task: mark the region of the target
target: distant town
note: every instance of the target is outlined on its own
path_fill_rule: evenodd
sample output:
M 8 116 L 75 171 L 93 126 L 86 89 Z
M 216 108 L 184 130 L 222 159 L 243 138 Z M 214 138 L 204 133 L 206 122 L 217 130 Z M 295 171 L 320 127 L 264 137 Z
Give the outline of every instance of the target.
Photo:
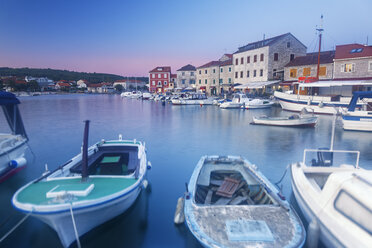
M 157 66 L 149 72 L 148 78 L 127 78 L 96 83 L 92 83 L 85 79 L 75 80 L 61 80 L 55 81 L 45 77 L 26 76 L 21 78 L 13 75 L 1 76 L 0 86 L 7 91 L 49 92 L 92 93 L 105 93 L 109 94 L 135 90 L 139 91 L 162 94 L 166 92 L 170 92 L 187 90 L 203 92 L 210 96 L 221 95 L 238 90 L 246 93 L 265 94 L 271 94 L 276 90 L 291 90 L 294 82 L 307 78 L 316 78 L 320 81 L 351 81 L 360 82 L 372 80 L 372 47 L 367 44 L 349 44 L 337 45 L 335 50 L 321 52 L 307 53 L 307 47 L 291 33 L 281 35 L 253 42 L 238 48 L 235 52 L 223 54 L 218 60 L 211 61 L 199 66 L 188 64 L 178 69 L 173 74 L 170 66 Z

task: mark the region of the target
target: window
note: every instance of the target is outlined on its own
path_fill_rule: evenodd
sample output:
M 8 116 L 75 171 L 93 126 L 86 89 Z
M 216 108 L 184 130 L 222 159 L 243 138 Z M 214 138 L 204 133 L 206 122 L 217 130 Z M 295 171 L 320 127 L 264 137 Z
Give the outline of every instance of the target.
M 228 81 L 230 85 L 232 81 L 230 77 L 228 80 Z
M 190 76 L 194 76 L 194 72 L 190 72 Z
M 205 84 L 207 84 L 207 79 L 205 79 Z
M 273 69 L 273 77 L 275 78 L 276 77 L 276 73 L 277 69 Z
M 250 56 L 247 56 L 247 63 L 250 63 Z
M 244 62 L 244 58 L 242 56 L 241 60 L 241 64 L 245 63 Z
M 152 81 L 152 85 L 155 86 L 156 85 L 155 81 Z
M 167 78 L 167 74 L 164 74 L 164 78 Z
M 185 84 L 185 81 L 187 80 L 183 79 L 182 82 L 182 84 Z
M 290 48 L 291 44 L 290 42 L 287 42 L 287 48 Z
M 369 221 L 372 217 L 372 211 L 368 207 L 344 190 L 341 190 L 337 196 L 334 204 L 334 208 L 340 213 L 370 234 L 372 233 L 372 223 Z
M 223 72 L 223 68 L 220 68 L 220 72 L 222 73 Z
M 167 85 L 167 81 L 166 82 L 165 80 L 164 85 Z
M 260 75 L 262 78 L 263 74 L 263 69 L 260 69 Z
M 310 76 L 311 72 L 311 68 L 309 67 L 305 67 L 307 68 L 303 68 L 303 76 Z
M 235 63 L 237 66 L 238 64 L 238 58 L 236 58 Z
M 201 74 L 201 70 L 199 70 L 199 74 Z
M 348 64 L 345 64 L 341 65 L 341 72 L 354 72 L 355 70 L 355 64 L 351 64 L 352 63 Z
M 223 79 L 219 79 L 219 84 L 223 84 Z
M 369 61 L 369 63 L 368 70 L 371 71 L 372 71 L 372 61 Z
M 190 79 L 189 84 L 195 84 L 195 80 L 191 80 Z
M 238 78 L 238 72 L 235 72 L 235 78 Z
M 207 74 L 207 70 L 205 70 L 205 74 Z
M 240 78 L 243 78 L 243 71 L 241 71 L 240 74 Z
M 290 77 L 293 78 L 297 78 L 297 69 L 290 69 Z
M 161 78 L 161 76 L 162 75 L 158 74 L 158 78 Z
M 279 54 L 278 53 L 274 53 L 274 61 L 278 61 Z
M 161 81 L 158 81 L 158 85 L 161 86 L 162 85 Z
M 154 78 L 155 78 L 155 74 L 151 74 L 151 77 Z
M 213 69 L 213 73 L 215 73 L 215 69 Z
M 256 77 L 256 70 L 254 70 L 253 73 L 253 77 Z
M 231 67 L 229 67 L 229 72 L 231 72 Z
M 248 69 L 247 74 L 248 79 L 250 76 L 250 71 Z
M 213 79 L 213 84 L 215 84 L 215 79 Z
M 264 61 L 264 54 L 260 54 L 260 61 Z
M 319 70 L 319 76 L 326 76 L 327 72 L 326 67 L 324 66 L 322 67 L 320 67 Z
M 199 80 L 199 84 L 201 84 L 201 80 Z
M 359 53 L 363 51 L 363 48 L 356 48 L 358 49 L 353 49 L 349 52 L 352 53 Z
M 254 55 L 254 63 L 257 62 L 257 55 Z
M 185 76 L 185 72 L 182 72 L 182 76 Z
M 291 62 L 294 58 L 294 54 L 290 54 L 290 60 Z

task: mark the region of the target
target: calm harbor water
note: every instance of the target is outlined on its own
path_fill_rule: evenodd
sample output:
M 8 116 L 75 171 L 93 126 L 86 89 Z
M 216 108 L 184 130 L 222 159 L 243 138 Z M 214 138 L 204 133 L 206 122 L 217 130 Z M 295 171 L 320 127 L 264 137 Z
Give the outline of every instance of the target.
M 29 144 L 31 148 L 27 153 L 28 164 L 26 168 L 0 185 L 0 236 L 2 236 L 24 216 L 11 206 L 11 197 L 17 189 L 43 173 L 45 162 L 51 170 L 67 161 L 80 151 L 83 134 L 83 120 L 91 119 L 89 145 L 103 139 L 116 139 L 120 133 L 125 138 L 146 141 L 148 159 L 153 165 L 147 176 L 151 187 L 142 193 L 134 205 L 128 212 L 93 230 L 81 239 L 82 247 L 201 247 L 184 225 L 177 227 L 173 224 L 174 213 L 178 197 L 185 191 L 185 184 L 189 179 L 194 167 L 202 155 L 242 155 L 255 164 L 273 182 L 279 180 L 288 164 L 302 160 L 303 148 L 329 147 L 332 127 L 332 116 L 320 116 L 316 127 L 302 129 L 249 125 L 252 116 L 269 115 L 290 115 L 277 107 L 265 110 L 222 110 L 215 106 L 179 106 L 165 105 L 155 102 L 121 98 L 117 95 L 50 95 L 48 96 L 26 97 L 20 98 L 21 102 L 20 108 L 27 133 L 30 139 Z M 0 245 L 2 247 L 62 247 L 56 232 L 37 219 L 30 217 Z M 334 149 L 358 150 L 361 152 L 360 165 L 365 168 L 372 169 L 372 134 L 359 132 L 345 132 L 337 122 Z M 287 199 L 293 198 L 288 172 L 283 181 L 283 192 Z

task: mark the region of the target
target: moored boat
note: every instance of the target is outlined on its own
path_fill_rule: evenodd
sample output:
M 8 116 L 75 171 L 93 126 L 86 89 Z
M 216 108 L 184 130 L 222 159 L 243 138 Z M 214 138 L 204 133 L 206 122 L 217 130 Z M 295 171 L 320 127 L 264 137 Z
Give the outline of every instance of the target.
M 183 97 L 184 98 L 179 97 L 178 99 L 172 99 L 171 101 L 173 105 L 212 105 L 214 99 L 210 98 L 209 98 L 203 93 L 190 93 Z
M 342 111 L 342 121 L 344 130 L 365 131 L 372 131 L 372 102 L 365 101 L 364 104 L 359 107 L 358 108 L 357 103 L 366 99 L 372 99 L 372 91 L 357 91 L 353 92 L 353 96 L 351 100 L 347 109 Z
M 273 102 L 268 100 L 262 99 L 253 99 L 249 101 L 244 103 L 242 107 L 242 108 L 249 109 L 257 109 L 270 108 L 275 103 Z
M 278 126 L 289 127 L 313 127 L 315 126 L 317 121 L 317 117 L 315 116 L 301 115 L 293 114 L 295 115 L 280 117 L 269 117 L 265 116 L 259 117 L 253 117 L 251 124 L 262 125 Z
M 308 233 L 308 246 L 317 247 L 319 239 L 327 247 L 370 247 L 372 243 L 371 229 L 372 217 L 372 201 L 370 197 L 372 193 L 372 175 L 371 171 L 361 169 L 358 164 L 359 158 L 359 151 L 343 151 L 335 150 L 320 149 L 305 149 L 302 162 L 294 163 L 291 166 L 291 179 L 293 191 L 298 204 L 305 218 L 309 224 Z M 355 159 L 355 164 L 347 164 L 343 162 L 350 159 L 353 155 Z M 315 155 L 309 158 L 310 153 Z M 337 154 L 341 155 L 336 159 Z
M 12 203 L 16 209 L 40 219 L 56 231 L 63 245 L 67 247 L 81 236 L 97 226 L 113 218 L 126 211 L 134 202 L 141 191 L 142 187 L 146 187 L 147 183 L 146 179 L 147 163 L 145 145 L 135 140 L 123 140 L 120 135 L 118 140 L 100 141 L 87 149 L 87 138 L 85 139 L 82 152 L 54 171 L 45 173 L 42 177 L 29 183 L 18 190 L 12 198 Z
M 0 92 L 0 104 L 2 108 L 7 122 L 10 129 L 11 133 L 0 133 L 0 182 L 5 180 L 12 175 L 20 170 L 25 167 L 26 163 L 25 154 L 27 147 L 28 138 L 23 124 L 20 112 L 18 108 L 19 101 L 14 94 L 7 92 Z
M 204 247 L 297 247 L 302 245 L 305 239 L 305 231 L 299 218 L 293 209 L 277 190 L 255 166 L 242 157 L 234 156 L 203 156 L 196 166 L 189 182 L 184 205 L 184 212 L 187 225 L 190 231 Z
M 233 99 L 230 101 L 226 101 L 220 104 L 219 107 L 223 109 L 237 109 L 241 108 L 244 104 L 249 102 L 250 100 L 245 94 L 241 93 L 236 93 L 233 95 Z

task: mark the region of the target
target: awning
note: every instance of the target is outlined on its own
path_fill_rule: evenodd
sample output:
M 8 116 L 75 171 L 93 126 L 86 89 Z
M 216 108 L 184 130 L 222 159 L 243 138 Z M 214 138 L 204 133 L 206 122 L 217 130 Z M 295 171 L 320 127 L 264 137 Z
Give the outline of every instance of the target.
M 202 86 L 198 89 L 204 89 L 205 91 L 206 87 L 207 86 Z
M 281 82 L 279 81 L 266 81 L 262 82 L 257 82 L 247 83 L 239 86 L 233 87 L 236 89 L 255 89 L 262 88 L 269 85 L 275 84 Z
M 346 81 L 346 80 L 344 81 L 319 81 L 311 83 L 298 83 L 299 87 L 333 87 L 338 86 L 336 87 L 345 86 L 351 86 L 368 85 L 372 85 L 372 80 L 350 80 Z

